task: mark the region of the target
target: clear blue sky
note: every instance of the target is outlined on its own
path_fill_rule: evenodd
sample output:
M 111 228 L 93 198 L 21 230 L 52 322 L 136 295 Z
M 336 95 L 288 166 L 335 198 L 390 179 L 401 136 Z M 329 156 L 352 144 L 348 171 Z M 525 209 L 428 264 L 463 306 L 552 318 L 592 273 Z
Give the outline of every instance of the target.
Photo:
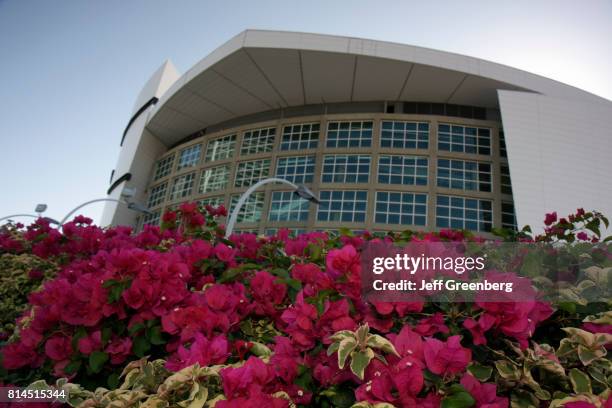
M 562 81 L 612 100 L 612 1 L 517 0 L 509 1 L 386 1 L 263 1 L 156 1 L 152 0 L 66 1 L 0 0 L 0 217 L 19 212 L 32 212 L 36 202 L 49 204 L 48 216 L 60 218 L 81 202 L 105 196 L 110 173 L 117 160 L 121 135 L 130 117 L 135 98 L 146 80 L 165 59 L 171 59 L 180 71 L 184 72 L 211 51 L 244 29 L 251 28 L 303 31 L 361 37 L 405 43 L 465 54 L 509 65 Z M 87 207 L 83 213 L 99 221 L 103 204 Z

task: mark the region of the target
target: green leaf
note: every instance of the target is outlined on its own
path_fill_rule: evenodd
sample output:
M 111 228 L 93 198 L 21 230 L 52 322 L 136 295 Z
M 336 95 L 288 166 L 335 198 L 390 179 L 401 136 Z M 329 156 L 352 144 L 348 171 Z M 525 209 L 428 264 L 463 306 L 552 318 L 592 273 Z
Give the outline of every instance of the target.
M 598 219 L 593 219 L 592 221 L 588 222 L 585 226 L 585 228 L 591 231 L 599 238 L 601 235 L 599 227 L 600 223 L 600 220 Z
M 482 382 L 486 382 L 491 376 L 493 371 L 493 368 L 476 363 L 472 363 L 467 369 L 473 376 Z
M 113 373 L 108 377 L 107 382 L 109 389 L 113 390 L 118 388 L 119 384 L 119 373 Z
M 501 377 L 507 380 L 517 381 L 521 378 L 521 374 L 517 367 L 513 364 L 508 361 L 503 360 L 495 361 L 495 365 Z
M 334 342 L 329 346 L 327 351 L 327 355 L 330 356 L 338 351 L 340 343 L 338 342 Z
M 341 236 L 352 237 L 354 236 L 354 234 L 352 230 L 348 228 L 344 227 L 343 227 L 339 229 L 339 232 Z
M 442 400 L 441 408 L 465 408 L 472 407 L 475 403 L 474 399 L 460 384 L 455 384 L 450 387 L 450 394 Z
M 592 391 L 591 382 L 589 376 L 583 372 L 576 368 L 572 368 L 569 373 L 569 378 L 572 385 L 573 389 L 576 394 L 585 393 L 591 393 Z
M 399 355 L 396 350 L 393 344 L 387 339 L 379 335 L 370 335 L 366 344 L 370 347 L 379 349 L 387 353 L 393 354 L 399 357 Z
M 139 336 L 135 338 L 133 342 L 132 349 L 135 355 L 140 358 L 144 357 L 146 354 L 150 349 L 151 345 L 147 338 L 143 336 Z
M 364 380 L 365 370 L 370 362 L 374 357 L 374 352 L 369 348 L 367 348 L 366 351 L 353 353 L 350 367 L 352 372 L 360 379 Z
M 151 328 L 147 331 L 147 337 L 152 345 L 162 345 L 166 343 L 166 342 L 163 337 L 160 326 L 156 326 Z
M 320 245 L 314 243 L 310 243 L 306 248 L 307 253 L 309 254 L 309 258 L 314 261 L 317 261 L 322 259 L 322 249 Z
M 102 345 L 105 346 L 108 342 L 109 341 L 112 334 L 112 329 L 109 327 L 104 327 L 102 330 L 101 337 Z
M 558 308 L 572 314 L 576 312 L 576 303 L 574 302 L 561 302 L 558 304 Z
M 354 349 L 356 348 L 357 344 L 355 338 L 349 337 L 340 341 L 338 349 L 338 365 L 340 369 L 344 368 L 345 363 L 347 358 Z
M 283 268 L 276 268 L 271 271 L 271 274 L 280 278 L 285 279 L 289 279 L 290 277 L 288 270 Z
M 359 344 L 365 344 L 368 337 L 369 331 L 369 327 L 367 323 L 366 324 L 361 326 L 356 330 L 355 335 Z
M 95 351 L 90 354 L 89 359 L 89 367 L 93 373 L 99 373 L 102 369 L 105 363 L 109 360 L 109 354 L 101 351 Z
M 138 323 L 136 324 L 135 324 L 128 329 L 128 333 L 131 335 L 133 335 L 145 328 L 145 325 L 142 323 Z
M 87 336 L 87 332 L 85 328 L 81 326 L 76 329 L 74 336 L 73 335 L 71 344 L 73 348 L 74 349 L 78 349 L 78 341 L 82 338 L 86 337 Z
M 64 368 L 64 372 L 67 374 L 71 374 L 76 373 L 79 369 L 81 365 L 81 360 L 74 360 L 76 361 L 72 361 Z
M 599 350 L 592 350 L 587 348 L 582 345 L 578 345 L 577 349 L 577 353 L 579 358 L 583 365 L 587 366 L 597 359 L 605 355 L 606 353 L 605 349 Z
M 348 330 L 341 330 L 331 335 L 330 339 L 334 341 L 340 341 L 346 338 L 350 337 L 355 338 L 355 334 L 352 331 Z
M 239 325 L 242 332 L 248 336 L 253 336 L 254 332 L 252 322 L 249 318 L 249 320 L 243 320 Z

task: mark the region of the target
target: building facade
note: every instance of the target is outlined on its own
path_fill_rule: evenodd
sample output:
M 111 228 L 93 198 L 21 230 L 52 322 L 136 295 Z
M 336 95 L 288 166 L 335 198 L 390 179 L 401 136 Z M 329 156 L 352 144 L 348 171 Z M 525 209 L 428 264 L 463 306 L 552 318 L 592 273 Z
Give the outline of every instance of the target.
M 122 150 L 108 190 L 109 197 L 119 198 L 124 188 L 136 188 L 137 198 L 153 212 L 145 217 L 120 204 L 108 203 L 102 224 L 157 225 L 163 212 L 187 201 L 226 206 L 231 210 L 242 193 L 259 180 L 275 176 L 310 187 L 321 199 L 318 205 L 299 198 L 285 184 L 269 184 L 252 194 L 238 217 L 237 230 L 270 233 L 285 227 L 298 231 L 350 229 L 375 231 L 456 228 L 487 232 L 496 227 L 512 228 L 525 224 L 538 225 L 547 210 L 571 211 L 579 206 L 605 211 L 612 208 L 612 188 L 610 180 L 612 149 L 611 102 L 577 89 L 518 70 L 477 59 L 405 45 L 323 35 L 249 30 L 238 35 L 181 76 L 167 61 L 143 88 L 121 142 Z

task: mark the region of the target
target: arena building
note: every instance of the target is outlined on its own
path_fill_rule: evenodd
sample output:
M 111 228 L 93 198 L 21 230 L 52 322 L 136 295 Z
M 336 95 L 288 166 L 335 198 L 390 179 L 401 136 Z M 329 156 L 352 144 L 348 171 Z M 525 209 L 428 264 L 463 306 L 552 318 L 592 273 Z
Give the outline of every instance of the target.
M 168 60 L 153 74 L 139 95 L 121 141 L 120 158 L 111 175 L 108 197 L 118 199 L 126 188 L 136 189 L 136 200 L 146 205 L 153 213 L 145 217 L 122 204 L 108 203 L 103 213 L 102 225 L 129 225 L 158 224 L 164 211 L 186 201 L 232 206 L 249 186 L 264 178 L 279 177 L 307 186 L 321 198 L 318 206 L 299 197 L 283 184 L 269 184 L 252 194 L 239 215 L 237 229 L 267 233 L 286 227 L 299 231 L 348 229 L 378 231 L 413 229 L 428 230 L 451 227 L 486 232 L 496 227 L 514 228 L 518 225 L 541 225 L 545 211 L 572 212 L 579 206 L 612 214 L 612 102 L 576 88 L 520 70 L 471 57 L 395 43 L 306 33 L 248 30 L 237 35 L 180 76 Z

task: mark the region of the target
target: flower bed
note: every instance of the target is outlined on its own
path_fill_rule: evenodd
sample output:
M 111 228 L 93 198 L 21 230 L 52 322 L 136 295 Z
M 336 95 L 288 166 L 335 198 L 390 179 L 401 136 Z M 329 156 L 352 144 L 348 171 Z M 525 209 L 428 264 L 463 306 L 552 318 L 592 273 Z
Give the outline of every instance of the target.
M 31 255 L 58 273 L 29 295 L 29 305 L 2 348 L 2 383 L 38 386 L 57 383 L 71 390 L 71 405 L 104 406 L 118 402 L 156 406 L 276 407 L 299 406 L 344 407 L 484 407 L 529 406 L 609 407 L 612 370 L 607 351 L 612 342 L 612 315 L 609 299 L 590 304 L 579 297 L 556 306 L 543 301 L 516 303 L 366 303 L 361 299 L 359 254 L 365 242 L 375 239 L 399 242 L 479 240 L 465 231 L 442 231 L 438 233 L 391 233 L 383 237 L 347 233 L 336 236 L 315 232 L 292 237 L 285 230 L 270 238 L 241 233 L 225 240 L 215 217 L 225 214 L 223 207 L 200 212 L 194 204 L 184 204 L 177 213 L 165 214 L 162 228 L 148 227 L 135 236 L 127 227 L 101 229 L 82 216 L 65 225 L 62 234 L 41 219 L 24 230 L 10 228 L 0 231 L 0 255 L 4 261 Z M 596 242 L 607 220 L 599 213 L 581 211 L 558 221 L 555 213 L 546 216 L 546 233 L 532 238 L 527 228 L 518 233 L 497 231 L 505 240 L 576 242 Z M 612 261 L 604 257 L 597 265 L 604 273 Z

